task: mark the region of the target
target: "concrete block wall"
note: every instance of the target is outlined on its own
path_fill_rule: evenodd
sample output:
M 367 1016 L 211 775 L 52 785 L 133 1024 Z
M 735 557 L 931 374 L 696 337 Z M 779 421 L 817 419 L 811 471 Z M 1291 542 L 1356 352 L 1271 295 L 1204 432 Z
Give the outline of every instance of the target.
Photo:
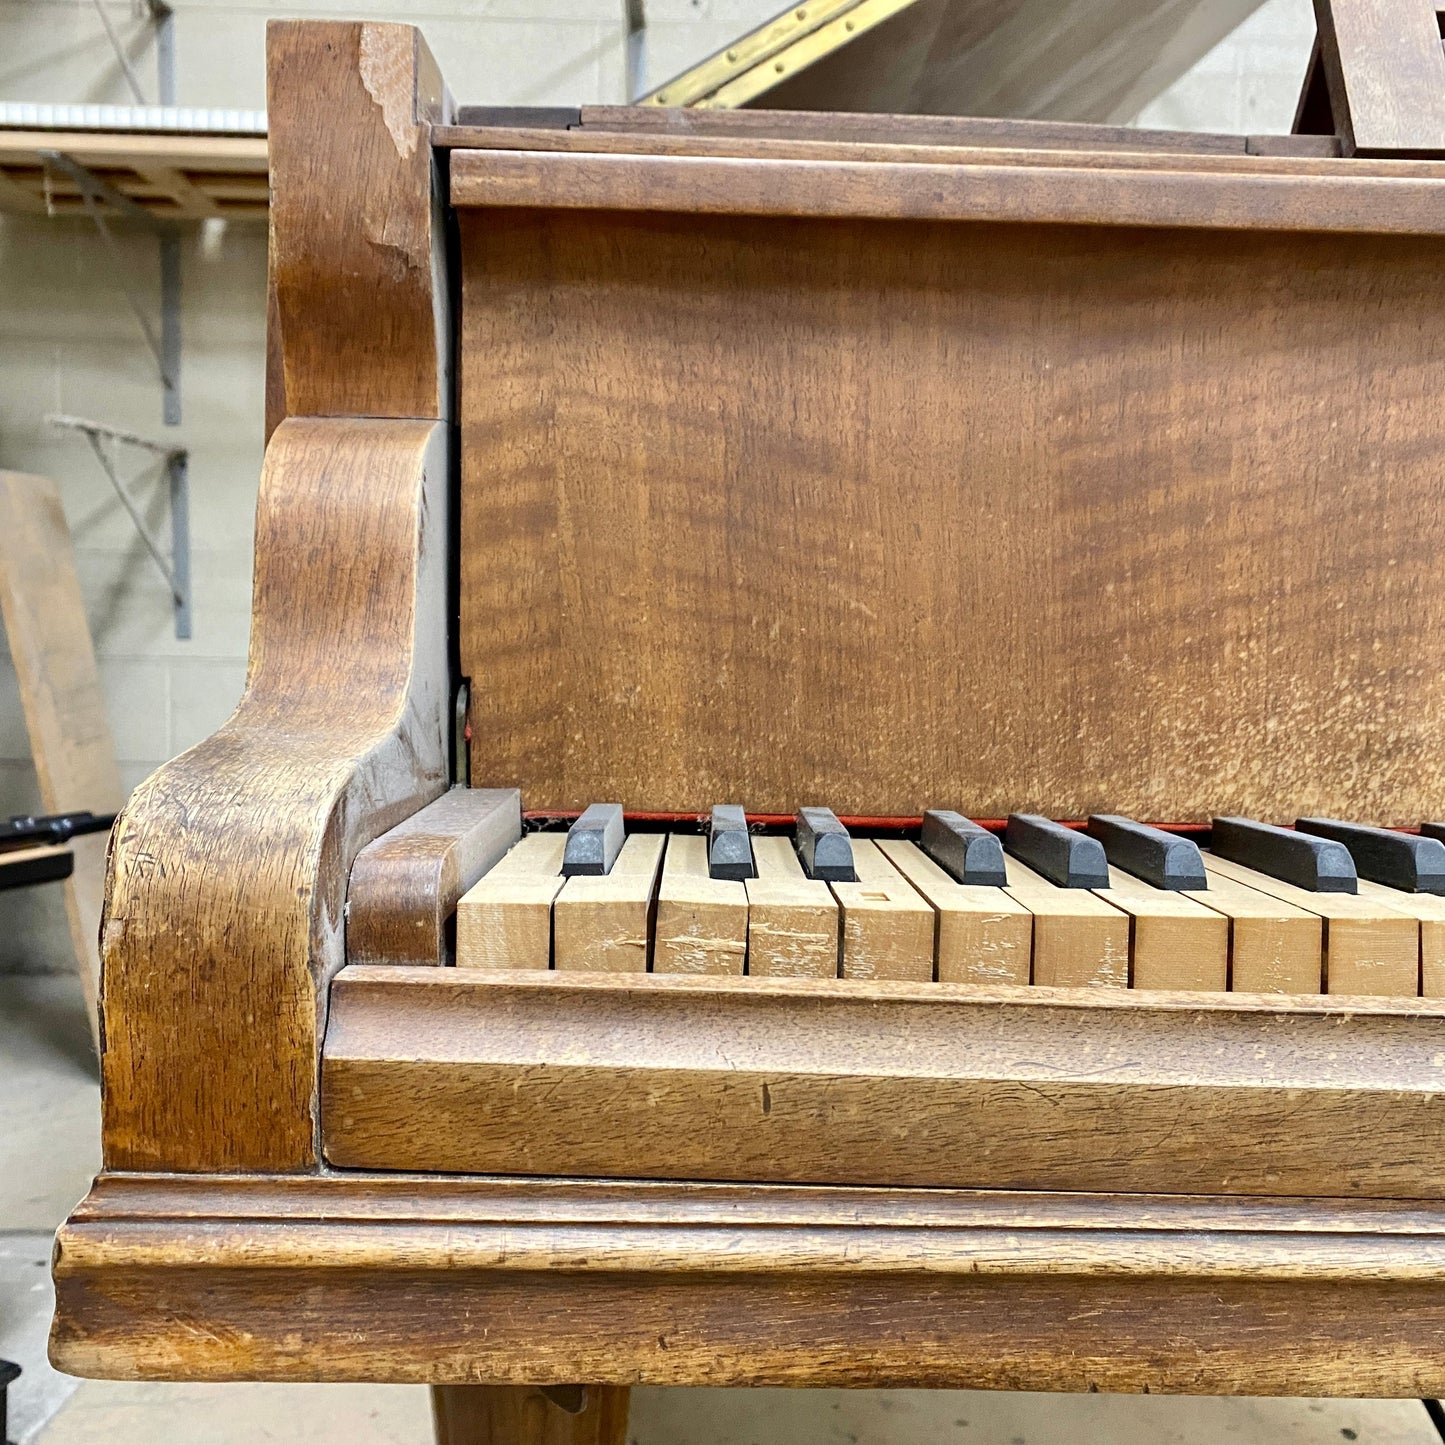
M 47 426 L 46 413 L 71 412 L 156 436 L 163 434 L 158 377 L 104 246 L 86 221 L 0 218 L 0 467 L 52 475 L 62 488 L 122 771 L 129 786 L 215 729 L 232 710 L 243 684 L 248 633 L 254 509 L 262 446 L 266 227 L 241 223 L 188 227 L 183 244 L 183 423 L 175 432 L 191 450 L 194 635 L 188 643 L 175 641 L 168 592 L 83 439 Z M 276 13 L 403 18 L 422 27 L 459 101 L 504 104 L 619 102 L 627 99 L 624 0 L 439 0 L 420 8 L 393 0 L 351 0 L 333 8 L 175 0 L 179 104 L 247 108 L 264 106 L 264 20 Z M 1142 124 L 1233 131 L 1287 130 L 1313 31 L 1310 0 L 1268 0 L 1260 11 L 1139 117 Z M 0 0 L 0 100 L 126 102 L 131 96 L 90 0 Z M 658 84 L 779 9 L 779 0 L 648 0 L 647 83 Z M 64 970 L 72 967 L 58 888 L 0 893 L 0 972 Z M 39 803 L 13 671 L 0 649 L 0 815 L 34 809 Z M 155 58 L 150 26 L 123 2 L 108 7 L 143 85 L 154 86 Z M 154 531 L 167 536 L 164 477 L 139 454 L 123 460 Z M 157 295 L 157 262 L 151 240 L 116 227 L 128 273 L 152 306 Z

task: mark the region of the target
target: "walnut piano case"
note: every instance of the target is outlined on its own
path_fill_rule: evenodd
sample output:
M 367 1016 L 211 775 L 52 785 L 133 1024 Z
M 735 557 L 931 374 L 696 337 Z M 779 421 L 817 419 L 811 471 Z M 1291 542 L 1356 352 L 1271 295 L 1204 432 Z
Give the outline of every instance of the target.
M 269 30 L 272 220 L 268 410 L 248 688 L 232 720 L 137 789 L 114 834 L 103 936 L 104 1173 L 57 1239 L 54 1360 L 73 1373 L 160 1379 L 403 1379 L 444 1387 L 760 1383 L 1427 1395 L 1445 1393 L 1445 1005 L 1396 968 L 1398 998 L 1329 992 L 1326 915 L 1226 879 L 1218 904 L 1060 904 L 1014 871 L 996 909 L 935 876 L 884 830 L 865 850 L 916 919 L 949 916 L 933 978 L 830 977 L 851 925 L 799 886 L 731 884 L 708 971 L 669 971 L 698 941 L 659 844 L 611 889 L 525 875 L 521 808 L 566 814 L 603 799 L 676 819 L 727 801 L 775 815 L 815 802 L 855 817 L 1108 813 L 1169 822 L 1321 815 L 1395 826 L 1445 814 L 1445 534 L 1438 383 L 1445 357 L 1445 164 L 1431 154 L 1348 156 L 1318 136 L 1201 149 L 1104 130 L 874 117 L 831 140 L 829 117 L 584 111 L 568 129 L 467 126 L 415 31 L 397 25 L 277 22 Z M 475 949 L 456 899 L 481 878 L 483 898 L 532 900 L 490 967 L 447 967 Z M 1188 993 L 1135 976 L 1144 941 L 1192 934 L 1212 949 Z M 444 1439 L 479 1439 L 488 1410 L 520 1440 L 531 1403 L 439 1392 Z M 590 1388 L 576 1431 L 620 1429 L 622 1395 Z M 1070 917 L 1108 934 L 1104 969 L 1070 951 Z M 773 963 L 746 972 L 750 910 L 772 931 Z M 1391 924 L 1405 952 L 1436 923 L 1425 907 Z M 672 889 L 660 924 L 638 877 Z M 808 948 L 782 948 L 802 911 Z

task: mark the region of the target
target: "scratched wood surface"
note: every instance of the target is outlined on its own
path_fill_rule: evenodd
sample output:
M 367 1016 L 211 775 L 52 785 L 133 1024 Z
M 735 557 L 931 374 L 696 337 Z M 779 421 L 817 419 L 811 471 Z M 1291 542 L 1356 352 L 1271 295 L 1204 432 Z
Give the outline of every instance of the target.
M 573 806 L 612 796 L 635 808 L 695 809 L 734 796 L 756 811 L 788 811 L 812 796 L 853 814 L 916 812 L 941 796 L 983 817 L 1029 807 L 1068 817 L 1112 809 L 1148 819 L 1197 820 L 1226 808 L 1270 819 L 1317 812 L 1398 824 L 1445 809 L 1445 627 L 1445 522 L 1433 500 L 1445 445 L 1433 418 L 1445 343 L 1436 244 L 1400 238 L 771 220 L 757 218 L 463 210 L 461 661 L 472 688 L 473 775 L 519 783 L 530 807 Z
M 1439 1339 L 1445 1327 L 1445 1220 L 1438 1205 L 1267 1199 L 928 1191 L 329 1175 L 297 1178 L 103 1177 L 58 1236 L 52 1359 L 70 1373 L 148 1379 L 377 1379 L 429 1383 L 939 1386 L 1020 1389 L 1432 1397 L 1445 1391 Z
M 247 689 L 234 716 L 216 733 L 137 787 L 114 829 L 103 931 L 103 1145 L 110 1167 L 199 1169 L 315 1167 L 317 1061 L 329 977 L 342 962 L 344 902 L 351 861 L 365 844 L 443 791 L 447 782 L 446 551 L 446 427 L 428 422 L 288 418 L 267 447 L 257 514 L 255 594 Z
M 1432 1138 L 1445 1119 L 1439 1001 L 1331 1000 L 1133 990 L 994 989 L 933 983 L 361 968 L 337 976 L 323 1056 L 322 1125 L 327 1160 L 341 1168 L 810 1183 L 1445 1198 L 1445 1169 Z
M 432 196 L 431 126 L 450 119 L 445 87 L 418 29 L 389 23 L 272 20 L 267 28 L 270 213 L 267 434 L 283 414 L 438 418 L 450 412 L 449 293 L 445 270 L 441 214 Z

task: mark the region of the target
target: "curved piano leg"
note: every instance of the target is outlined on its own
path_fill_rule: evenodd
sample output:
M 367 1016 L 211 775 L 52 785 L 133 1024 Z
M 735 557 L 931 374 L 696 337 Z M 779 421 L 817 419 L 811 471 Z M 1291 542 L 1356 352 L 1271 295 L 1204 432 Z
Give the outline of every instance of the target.
M 450 1385 L 432 1387 L 431 1393 L 437 1445 L 626 1445 L 629 1393 L 627 1387 L 605 1386 L 536 1388 L 530 1386 Z

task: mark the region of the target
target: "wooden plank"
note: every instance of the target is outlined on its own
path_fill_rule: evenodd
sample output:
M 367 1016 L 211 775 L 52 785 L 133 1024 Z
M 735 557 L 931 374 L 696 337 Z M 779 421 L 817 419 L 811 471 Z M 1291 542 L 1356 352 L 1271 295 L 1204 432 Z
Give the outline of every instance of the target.
M 852 842 L 856 882 L 829 884 L 841 909 L 841 977 L 849 979 L 888 979 L 927 982 L 935 978 L 936 913 L 927 901 L 898 871 L 872 840 L 856 838 Z
M 1435 154 L 1445 152 L 1445 54 L 1442 50 L 1441 8 L 1432 0 L 1315 0 L 1320 52 L 1334 120 L 1348 155 Z
M 1439 1343 L 1445 1314 L 1437 1289 L 1445 1215 L 1437 1203 L 974 1191 L 371 1175 L 332 1174 L 284 1177 L 103 1175 L 57 1240 L 54 1362 L 71 1374 L 132 1379 L 390 1379 L 420 1384 L 476 1378 L 523 1385 L 539 1376 L 678 1386 L 919 1386 L 1294 1395 L 1437 1396 L 1445 1386 Z
M 1229 925 L 1224 917 L 1194 901 L 1194 896 L 1157 888 L 1115 867 L 1109 867 L 1109 892 L 1099 895 L 1133 920 L 1130 932 L 1130 985 L 1136 989 L 1169 989 L 1224 992 L 1229 982 Z
M 0 612 L 18 684 L 43 810 L 48 813 L 87 810 L 101 815 L 118 811 L 125 799 L 68 528 L 55 482 L 43 478 L 0 470 Z M 74 870 L 63 891 L 71 942 L 91 1024 L 98 1045 L 99 945 L 108 836 L 103 833 L 73 838 Z
M 560 969 L 647 972 L 651 955 L 651 934 L 659 870 L 662 864 L 666 835 L 633 833 L 626 838 L 607 875 L 567 877 L 553 905 L 553 967 Z
M 448 428 L 417 420 L 289 418 L 278 426 L 266 449 L 257 508 L 250 662 L 246 693 L 220 731 L 166 765 L 137 788 L 112 834 L 104 950 L 103 1133 L 107 1165 L 127 1169 L 298 1170 L 317 1166 L 315 1062 L 329 980 L 344 961 L 343 917 L 351 863 L 365 845 L 447 789 L 452 715 L 445 637 L 448 624 Z
M 564 883 L 560 870 L 567 835 L 553 832 L 529 834 L 515 845 L 458 901 L 456 913 L 456 967 L 478 969 L 548 969 L 551 965 L 553 903 Z
M 1361 878 L 1358 897 L 1387 905 L 1391 909 L 1416 919 L 1419 925 L 1420 943 L 1420 994 L 1425 997 L 1445 997 L 1445 897 L 1403 891 Z
M 706 836 L 674 833 L 668 841 L 657 905 L 653 967 L 656 973 L 744 973 L 747 948 L 748 902 L 744 882 L 712 879 L 709 875 Z
M 1445 1104 L 1439 1001 L 1303 998 L 1101 990 L 1091 993 L 874 981 L 403 970 L 351 967 L 334 983 L 323 1065 L 322 1123 L 328 1160 L 339 1167 L 451 1172 L 971 1188 L 1026 1188 L 1328 1197 L 1445 1198 L 1445 1160 L 1433 1145 Z
M 1032 983 L 1053 987 L 1127 987 L 1129 979 L 1130 918 L 1088 890 L 1059 888 L 1006 854 L 1007 892 L 1033 914 Z
M 1426 679 L 1445 674 L 1445 515 L 1433 506 L 1445 449 L 1421 386 L 1445 312 L 1433 242 L 1226 232 L 946 227 L 550 212 L 460 212 L 465 287 L 459 644 L 463 674 L 495 681 L 470 693 L 476 775 L 518 782 L 532 807 L 574 809 L 608 796 L 639 810 L 695 810 L 734 796 L 759 813 L 793 813 L 801 779 L 842 816 L 912 815 L 940 797 L 994 818 L 1026 805 L 1077 818 L 1106 807 L 1143 819 L 1202 820 L 1219 806 L 1218 767 L 1241 774 L 1229 806 L 1266 818 L 1318 813 L 1410 824 L 1445 808 L 1445 718 Z M 1202 460 L 1152 501 L 1118 482 L 1119 448 Z M 1269 720 L 1297 707 L 1325 716 L 1347 696 L 1351 722 L 1258 754 Z M 1076 397 L 1117 387 L 1121 375 L 1148 408 L 1129 409 L 1111 439 Z M 1223 718 L 1198 709 L 1200 670 L 1215 669 L 1234 705 Z M 719 730 L 721 710 L 771 718 L 769 729 Z M 1319 456 L 1322 484 L 1304 484 L 1284 455 Z M 990 747 L 969 746 L 958 716 L 986 718 Z M 1286 296 L 1289 325 L 1265 348 L 1273 297 Z M 849 723 L 823 744 L 818 725 L 846 697 Z M 996 627 L 976 629 L 977 595 L 997 599 Z M 1392 578 L 1400 571 L 1424 613 L 1401 610 Z M 1007 709 L 1001 700 L 1026 675 L 1033 705 Z M 1344 381 L 1343 360 L 1371 375 L 1370 397 Z M 850 296 L 847 327 L 821 296 Z M 1097 699 L 1088 729 L 1077 727 L 1079 697 Z M 878 659 L 915 655 L 920 665 L 899 672 Z M 1140 666 L 1118 673 L 1120 638 Z M 910 718 L 910 747 L 897 747 L 898 717 Z M 797 704 L 775 708 L 780 676 Z M 1371 740 L 1367 769 L 1349 729 Z M 1126 352 L 1102 344 L 1125 326 Z M 980 383 L 958 392 L 959 365 Z M 700 357 L 699 333 L 723 339 Z M 702 558 L 738 556 L 721 571 Z
M 141 163 L 136 166 L 137 173 L 172 199 L 179 213 L 188 218 L 203 219 L 221 216 L 222 211 L 215 198 L 202 189 L 176 166 L 153 163 Z
M 451 153 L 451 202 L 458 207 L 631 211 L 708 215 L 995 222 L 1436 236 L 1445 232 L 1434 181 L 1344 174 L 1312 177 L 1309 183 L 1275 168 L 1226 173 L 1111 168 L 1105 158 L 1099 166 L 1012 167 L 1003 157 L 975 166 L 624 155 L 619 154 L 456 150 Z
M 747 973 L 762 977 L 836 977 L 839 969 L 839 908 L 827 884 L 806 878 L 790 838 L 758 835 L 751 839 L 757 877 L 746 882 L 748 910 Z
M 1326 993 L 1413 998 L 1419 989 L 1419 924 L 1392 906 L 1356 895 L 1311 892 L 1205 852 L 1206 870 L 1217 873 L 1319 915 L 1324 922 L 1324 978 Z
M 346 946 L 349 963 L 450 964 L 455 954 L 454 920 L 457 903 L 521 836 L 520 793 L 515 789 L 474 789 L 455 787 L 384 834 L 357 854 L 348 885 Z
M 1230 930 L 1230 988 L 1240 992 L 1315 994 L 1323 992 L 1323 921 L 1319 915 L 1216 873 L 1208 878 L 1208 890 L 1190 895 L 1197 901 L 1226 917 Z
M 878 840 L 878 848 L 938 914 L 936 976 L 940 982 L 1027 985 L 1030 981 L 1033 920 L 1029 910 L 1003 887 L 961 885 L 915 844 L 903 840 Z

